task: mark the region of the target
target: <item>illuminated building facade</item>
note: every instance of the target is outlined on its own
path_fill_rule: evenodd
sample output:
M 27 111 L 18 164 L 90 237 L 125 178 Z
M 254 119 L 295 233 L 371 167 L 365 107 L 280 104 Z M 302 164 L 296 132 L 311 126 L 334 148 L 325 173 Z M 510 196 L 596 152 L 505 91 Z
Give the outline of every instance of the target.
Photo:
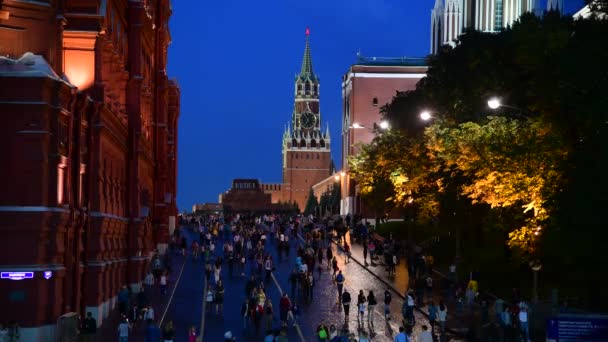
M 524 12 L 530 12 L 542 16 L 542 9 L 540 0 L 436 0 L 434 7 L 431 11 L 431 42 L 430 50 L 431 54 L 436 54 L 442 45 L 453 45 L 460 35 L 467 29 L 472 29 L 483 32 L 498 32 L 505 28 L 511 26 Z M 547 0 L 546 7 L 547 11 L 564 11 L 564 0 Z
M 342 171 L 339 175 L 341 184 L 341 193 L 340 215 L 368 215 L 358 194 L 356 183 L 350 177 L 348 170 L 348 158 L 355 155 L 359 152 L 358 145 L 370 143 L 374 136 L 373 127 L 381 123 L 382 118 L 380 111 L 383 105 L 389 103 L 398 91 L 404 91 L 413 90 L 420 79 L 426 76 L 427 64 L 425 58 L 367 58 L 359 56 L 358 62 L 350 67 L 348 71 L 342 78 L 342 98 L 343 102 L 342 127 Z
M 168 23 L 171 12 L 170 0 L 141 0 L 39 1 L 4 0 L 0 9 L 0 98 L 0 112 L 3 116 L 0 134 L 6 162 L 0 170 L 4 182 L 0 200 L 0 270 L 8 277 L 15 272 L 31 272 L 32 278 L 18 280 L 0 279 L 0 321 L 16 320 L 22 327 L 21 341 L 49 341 L 56 335 L 58 317 L 73 312 L 83 316 L 89 310 L 100 324 L 116 305 L 116 297 L 121 285 L 128 285 L 137 290 L 153 253 L 157 250 L 163 253 L 176 217 L 176 155 L 180 92 L 176 82 L 167 78 L 167 47 L 170 42 Z

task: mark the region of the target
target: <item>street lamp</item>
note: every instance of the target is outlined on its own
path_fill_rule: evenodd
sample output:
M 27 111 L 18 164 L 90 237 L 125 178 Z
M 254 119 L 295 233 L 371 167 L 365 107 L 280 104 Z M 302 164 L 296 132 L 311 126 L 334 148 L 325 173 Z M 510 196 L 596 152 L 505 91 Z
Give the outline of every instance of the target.
M 380 128 L 385 130 L 389 128 L 390 126 L 388 122 L 389 121 L 383 120 L 380 124 Z
M 493 110 L 495 110 L 501 107 L 503 107 L 511 109 L 517 111 L 510 113 L 514 116 L 522 119 L 526 119 L 533 115 L 533 113 L 526 109 L 523 109 L 518 107 L 507 105 L 502 103 L 498 97 L 491 97 L 487 102 L 488 107 Z
M 364 126 L 360 125 L 361 124 L 354 122 L 356 123 L 351 124 L 353 125 L 348 128 L 358 129 L 365 128 Z
M 340 175 L 336 174 L 334 177 L 334 179 L 336 182 L 340 181 Z
M 538 260 L 534 260 L 529 262 L 529 264 L 533 272 L 533 303 L 536 304 L 538 303 L 538 273 L 542 268 L 542 263 Z
M 424 111 L 420 113 L 420 118 L 425 121 L 429 121 L 432 117 L 431 113 L 428 111 Z
M 495 109 L 499 108 L 501 105 L 501 103 L 499 99 L 495 97 L 492 97 L 487 101 L 488 107 L 494 110 Z
M 340 173 L 341 178 L 342 176 L 343 178 L 346 174 L 346 172 L 342 171 Z

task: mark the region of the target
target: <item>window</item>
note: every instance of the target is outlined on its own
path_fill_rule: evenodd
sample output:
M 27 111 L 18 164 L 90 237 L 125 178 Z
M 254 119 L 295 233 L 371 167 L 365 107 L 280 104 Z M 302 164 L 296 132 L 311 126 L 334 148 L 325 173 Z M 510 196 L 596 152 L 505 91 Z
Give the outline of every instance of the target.
M 315 139 L 311 140 L 310 146 L 314 148 L 317 147 L 316 141 L 314 140 Z
M 372 105 L 374 106 L 378 106 L 378 100 L 375 96 L 372 101 Z
M 300 143 L 300 147 L 305 148 L 306 146 L 306 142 L 303 138 Z

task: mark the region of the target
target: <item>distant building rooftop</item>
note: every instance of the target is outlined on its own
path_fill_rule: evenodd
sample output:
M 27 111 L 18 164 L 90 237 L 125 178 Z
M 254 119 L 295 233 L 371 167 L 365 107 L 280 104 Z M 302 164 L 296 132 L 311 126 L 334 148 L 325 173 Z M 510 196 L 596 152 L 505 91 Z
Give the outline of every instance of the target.
M 357 63 L 354 65 L 377 66 L 418 66 L 423 67 L 427 66 L 427 61 L 426 57 L 366 57 L 359 54 L 357 56 Z

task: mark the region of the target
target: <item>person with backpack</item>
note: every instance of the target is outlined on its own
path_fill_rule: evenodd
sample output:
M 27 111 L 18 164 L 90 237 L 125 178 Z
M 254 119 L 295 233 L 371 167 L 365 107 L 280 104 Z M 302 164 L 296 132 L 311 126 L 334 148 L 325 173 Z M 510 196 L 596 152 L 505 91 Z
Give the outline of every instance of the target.
M 384 312 L 385 320 L 388 321 L 390 320 L 390 305 L 392 300 L 392 296 L 391 293 L 388 288 L 387 288 L 384 293 Z
M 344 274 L 343 276 L 341 269 L 338 273 L 338 274 L 336 277 L 336 281 L 338 293 L 338 304 L 340 304 L 345 280 Z

